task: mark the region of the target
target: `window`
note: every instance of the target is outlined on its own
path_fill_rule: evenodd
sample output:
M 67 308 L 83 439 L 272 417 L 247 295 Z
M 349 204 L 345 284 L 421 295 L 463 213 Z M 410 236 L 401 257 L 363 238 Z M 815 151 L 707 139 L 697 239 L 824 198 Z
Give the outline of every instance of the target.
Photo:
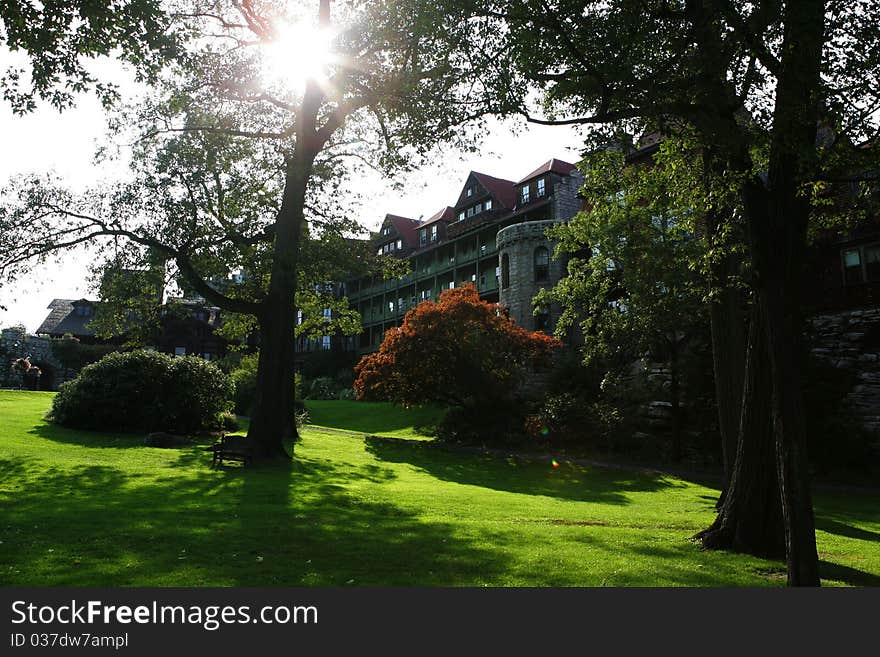
M 419 243 L 420 247 L 424 247 L 427 243 L 427 229 L 422 229 L 421 231 L 420 229 L 419 239 Z
M 548 332 L 550 327 L 550 317 L 549 312 L 543 311 L 539 312 L 535 315 L 535 331 Z
M 469 207 L 466 211 L 466 215 L 468 218 L 472 217 L 474 213 L 474 209 L 473 207 Z
M 381 233 L 384 237 L 391 234 L 391 227 L 389 226 L 384 226 L 382 229 Z
M 303 320 L 303 314 L 301 310 L 297 310 L 297 325 L 298 325 L 302 324 Z
M 388 304 L 388 312 L 393 314 L 394 312 L 394 301 L 389 301 Z
M 476 282 L 476 274 L 472 274 L 471 277 L 471 282 Z
M 844 274 L 844 283 L 848 285 L 869 281 L 873 282 L 880 281 L 880 244 L 873 244 L 864 246 L 846 249 L 842 251 L 842 262 Z
M 382 255 L 383 251 L 381 247 L 377 250 L 377 255 Z
M 549 252 L 547 248 L 542 246 L 535 249 L 534 256 L 534 266 L 535 282 L 544 282 L 548 280 L 549 276 Z
M 431 239 L 430 237 L 431 242 L 435 242 L 437 241 L 438 233 L 438 229 L 437 225 L 432 225 L 431 230 Z
M 211 359 L 211 353 L 207 352 L 206 352 L 202 354 L 203 359 L 207 361 L 210 361 Z
M 174 354 L 176 356 L 182 356 L 186 355 L 186 347 L 182 346 L 177 346 L 179 347 L 175 347 Z
M 865 246 L 865 255 L 867 280 L 872 281 L 880 281 L 880 245 Z
M 327 322 L 330 322 L 332 318 L 332 312 L 330 308 L 324 308 L 322 312 L 323 319 Z
M 449 282 L 448 289 L 454 289 L 455 287 L 455 281 L 453 280 Z
M 471 197 L 472 196 L 474 192 L 474 188 L 471 186 L 466 189 L 466 195 L 467 197 Z
M 501 283 L 502 289 L 508 288 L 510 284 L 510 270 L 509 255 L 505 253 L 502 255 L 501 264 Z
M 329 351 L 331 347 L 331 340 L 330 336 L 322 336 L 322 338 L 321 349 L 325 351 Z
M 491 199 L 489 199 L 484 202 L 484 210 L 487 211 L 491 210 L 492 208 L 493 203 Z
M 528 203 L 530 199 L 530 191 L 528 185 L 521 186 L 521 203 Z
M 487 245 L 485 244 L 481 244 L 480 247 L 480 255 L 485 255 L 487 251 Z
M 844 278 L 846 284 L 859 283 L 863 281 L 861 256 L 860 249 L 855 249 L 843 250 L 843 256 Z
M 402 240 L 398 239 L 396 243 L 396 246 L 397 250 L 402 250 L 403 244 L 402 245 Z
M 474 214 L 479 214 L 481 211 L 482 213 L 482 205 L 481 203 L 477 203 L 474 209 Z
M 458 219 L 459 221 L 463 221 L 465 218 L 465 213 L 466 212 L 462 211 L 458 214 Z
M 76 306 L 76 315 L 83 317 L 87 317 L 91 315 L 91 306 L 84 304 L 80 304 Z
M 544 197 L 546 192 L 545 187 L 545 179 L 542 178 L 537 181 L 537 190 L 536 197 Z

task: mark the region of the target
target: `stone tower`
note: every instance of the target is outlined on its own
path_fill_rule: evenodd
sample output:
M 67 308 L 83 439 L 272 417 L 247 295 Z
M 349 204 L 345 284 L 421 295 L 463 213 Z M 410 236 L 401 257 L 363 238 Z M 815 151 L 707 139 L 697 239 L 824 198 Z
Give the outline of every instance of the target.
M 556 223 L 553 219 L 514 224 L 500 230 L 497 235 L 500 271 L 499 300 L 509 311 L 517 325 L 531 331 L 539 329 L 551 334 L 559 315 L 559 309 L 551 307 L 548 313 L 533 315 L 532 298 L 542 289 L 551 289 L 562 277 L 562 263 L 552 258 L 555 245 L 545 235 L 545 231 Z

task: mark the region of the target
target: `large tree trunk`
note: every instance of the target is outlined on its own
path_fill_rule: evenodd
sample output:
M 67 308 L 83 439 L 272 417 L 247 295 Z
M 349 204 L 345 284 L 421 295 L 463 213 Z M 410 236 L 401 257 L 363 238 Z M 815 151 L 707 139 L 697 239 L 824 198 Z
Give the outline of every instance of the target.
M 823 0 L 801 0 L 785 5 L 785 30 L 775 108 L 766 191 L 747 185 L 745 201 L 756 280 L 756 299 L 765 318 L 771 368 L 772 406 L 777 472 L 785 529 L 788 582 L 790 586 L 816 586 L 820 583 L 809 475 L 806 457 L 806 429 L 803 415 L 802 382 L 803 339 L 801 295 L 810 204 L 804 188 L 815 177 L 817 164 L 816 141 L 825 9 Z
M 742 409 L 746 353 L 744 303 L 742 291 L 735 286 L 732 279 L 739 274 L 739 255 L 728 252 L 721 261 L 712 267 L 712 285 L 719 290 L 710 305 L 710 322 L 716 402 L 718 414 L 723 472 L 722 496 L 718 503 L 720 508 L 730 483 L 734 470 Z
M 770 369 L 763 318 L 759 308 L 753 307 L 749 329 L 745 367 L 745 373 L 736 453 L 729 483 L 718 515 L 712 525 L 695 536 L 706 549 L 725 549 L 771 558 L 782 558 L 785 553 L 782 515 L 774 462 L 774 444 L 770 413 Z
M 298 438 L 294 415 L 295 389 L 294 381 L 295 363 L 295 333 L 296 321 L 295 296 L 297 285 L 297 268 L 300 239 L 304 218 L 305 191 L 312 171 L 313 156 L 299 143 L 286 169 L 285 184 L 282 205 L 277 217 L 272 271 L 268 295 L 259 318 L 260 332 L 260 349 L 254 406 L 248 436 L 255 446 L 258 460 L 289 458 L 284 446 Z

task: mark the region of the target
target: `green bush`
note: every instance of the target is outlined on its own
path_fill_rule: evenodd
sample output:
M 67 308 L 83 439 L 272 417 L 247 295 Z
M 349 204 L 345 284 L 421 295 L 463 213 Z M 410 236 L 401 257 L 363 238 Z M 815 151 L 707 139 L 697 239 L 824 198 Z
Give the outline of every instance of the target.
M 52 402 L 51 419 L 61 425 L 77 428 L 125 431 L 151 431 L 190 432 L 217 427 L 219 416 L 229 408 L 234 388 L 230 378 L 215 365 L 194 356 L 178 357 L 151 351 L 134 351 L 126 353 L 113 353 L 83 368 L 76 378 L 62 385 Z
M 235 388 L 233 400 L 235 413 L 239 415 L 251 416 L 255 397 L 259 354 L 249 354 L 241 357 L 236 369 L 232 371 L 231 375 Z M 298 372 L 295 376 L 295 396 L 296 400 L 295 411 L 304 408 L 301 401 L 302 397 L 302 379 Z
M 318 400 L 335 400 L 339 398 L 339 394 L 344 388 L 332 377 L 323 376 L 315 379 L 309 384 L 308 389 L 307 399 Z

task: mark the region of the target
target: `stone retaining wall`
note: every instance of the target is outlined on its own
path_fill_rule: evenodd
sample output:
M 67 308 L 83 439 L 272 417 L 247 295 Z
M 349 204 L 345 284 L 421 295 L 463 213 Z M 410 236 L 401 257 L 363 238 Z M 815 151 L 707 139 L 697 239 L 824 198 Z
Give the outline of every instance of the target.
M 811 353 L 836 367 L 851 370 L 856 378 L 856 384 L 846 397 L 846 402 L 851 412 L 858 415 L 864 428 L 880 433 L 880 308 L 847 311 L 833 314 L 819 315 L 811 318 L 812 338 Z

